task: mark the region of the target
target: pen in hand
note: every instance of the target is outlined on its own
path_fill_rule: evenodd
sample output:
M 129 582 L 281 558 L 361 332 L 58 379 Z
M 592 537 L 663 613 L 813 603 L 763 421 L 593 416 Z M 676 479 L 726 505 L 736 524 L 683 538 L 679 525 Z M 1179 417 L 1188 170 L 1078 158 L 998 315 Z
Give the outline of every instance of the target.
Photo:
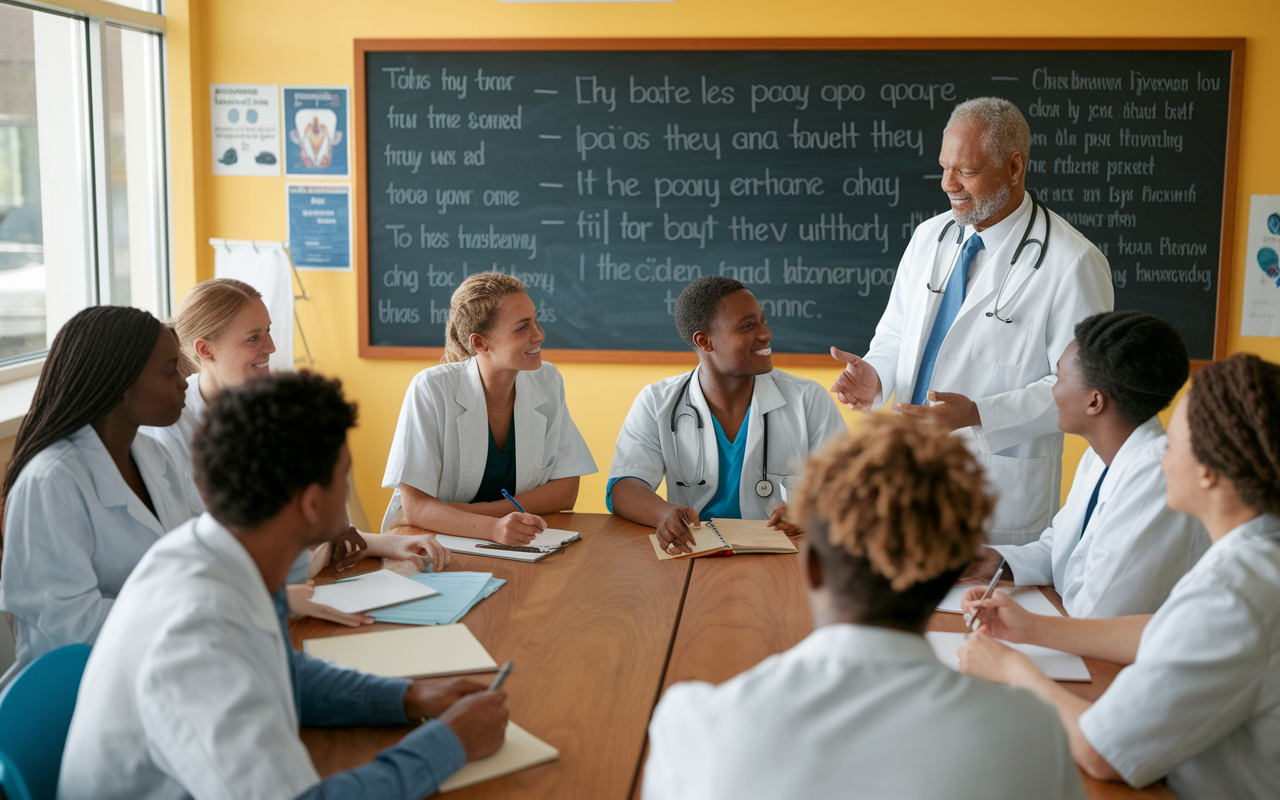
M 512 660 L 508 660 L 503 665 L 489 687 L 488 691 L 499 691 L 515 665 Z
M 996 571 L 986 589 L 979 602 L 986 600 L 990 597 L 1003 574 L 1005 565 L 1003 561 Z M 976 609 L 972 614 L 968 626 L 969 630 L 973 631 L 979 623 Z

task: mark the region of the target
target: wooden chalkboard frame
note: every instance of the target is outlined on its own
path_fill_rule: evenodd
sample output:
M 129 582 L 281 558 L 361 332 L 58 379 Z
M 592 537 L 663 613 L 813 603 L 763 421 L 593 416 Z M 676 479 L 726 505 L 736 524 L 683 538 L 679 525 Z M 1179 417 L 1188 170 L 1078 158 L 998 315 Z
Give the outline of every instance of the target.
M 713 38 L 561 39 L 354 39 L 355 80 L 353 90 L 354 100 L 356 196 L 359 356 L 366 359 L 437 360 L 443 354 L 443 347 L 374 346 L 370 342 L 367 154 L 366 59 L 366 53 L 408 51 L 444 52 L 505 51 L 597 51 L 836 50 L 939 50 L 943 51 L 998 50 L 1105 50 L 1232 51 L 1229 102 L 1214 343 L 1214 360 L 1226 357 L 1231 290 L 1245 40 L 1241 38 Z M 697 364 L 696 356 L 690 351 L 651 351 L 547 349 L 544 354 L 548 361 L 570 363 Z M 774 364 L 785 367 L 827 367 L 835 364 L 828 354 L 779 354 L 773 357 Z M 1192 362 L 1193 370 L 1208 362 Z

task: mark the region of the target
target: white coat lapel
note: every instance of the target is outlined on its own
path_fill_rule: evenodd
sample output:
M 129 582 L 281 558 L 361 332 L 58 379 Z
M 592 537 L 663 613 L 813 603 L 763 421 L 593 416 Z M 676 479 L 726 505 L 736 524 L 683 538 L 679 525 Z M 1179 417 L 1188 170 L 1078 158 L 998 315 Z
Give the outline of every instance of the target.
M 708 503 L 714 495 L 719 479 L 718 446 L 714 426 L 714 419 L 700 386 L 700 367 L 698 367 L 689 386 L 689 400 L 702 416 L 703 424 L 702 432 L 705 487 L 689 487 L 698 493 L 699 502 L 689 504 L 696 509 Z M 689 473 L 689 478 L 696 478 L 696 461 L 689 465 L 694 471 Z M 696 459 L 696 451 L 690 453 L 688 458 Z
M 1024 248 L 1024 254 L 1015 267 L 1010 265 L 1029 218 L 1031 206 L 1030 195 L 1025 195 L 1022 204 L 1010 217 L 1008 230 L 998 248 L 988 254 L 984 266 L 966 297 L 953 326 L 979 312 L 983 314 L 991 310 L 1000 286 L 1005 283 L 1005 294 L 1002 301 L 1010 299 L 1030 270 L 1038 253 L 1035 247 Z M 1042 214 L 1038 214 L 1036 224 L 1038 230 L 1042 228 Z M 1010 269 L 1016 270 L 1015 274 L 1008 275 Z
M 87 424 L 70 437 L 83 454 L 100 502 L 107 508 L 123 508 L 138 523 L 160 537 L 166 532 L 160 521 L 125 481 L 116 464 L 93 428 Z M 157 494 L 164 484 L 158 481 L 147 482 L 148 477 L 140 458 L 134 457 L 150 494 Z M 152 497 L 152 501 L 158 511 L 163 498 Z M 131 454 L 136 450 L 136 444 L 131 449 Z
M 535 484 L 546 461 L 545 447 L 546 441 L 547 418 L 541 409 L 547 398 L 542 391 L 536 378 L 536 372 L 521 372 L 517 374 L 514 417 L 516 453 L 516 490 L 518 494 L 537 488 Z
M 462 373 L 454 400 L 464 409 L 457 417 L 457 428 L 459 468 L 456 497 L 470 501 L 479 489 L 482 480 L 488 452 L 488 432 L 487 407 L 477 361 L 473 356 Z

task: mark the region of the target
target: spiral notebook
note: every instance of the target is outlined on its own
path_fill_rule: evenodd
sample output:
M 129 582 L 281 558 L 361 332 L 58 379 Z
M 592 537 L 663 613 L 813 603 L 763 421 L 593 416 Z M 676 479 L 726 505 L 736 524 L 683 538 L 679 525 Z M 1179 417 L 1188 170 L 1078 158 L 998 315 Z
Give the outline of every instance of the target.
M 664 550 L 656 534 L 650 534 L 649 538 L 659 560 L 670 560 L 720 554 L 779 553 L 795 553 L 799 551 L 784 532 L 768 527 L 766 520 L 716 519 L 701 523 L 700 527 L 692 530 L 695 544 L 692 553 L 671 554 Z

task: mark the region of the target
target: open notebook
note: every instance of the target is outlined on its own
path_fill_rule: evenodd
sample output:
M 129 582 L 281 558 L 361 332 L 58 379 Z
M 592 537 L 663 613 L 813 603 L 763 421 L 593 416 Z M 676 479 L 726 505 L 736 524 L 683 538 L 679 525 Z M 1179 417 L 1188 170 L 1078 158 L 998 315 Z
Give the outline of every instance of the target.
M 715 518 L 692 530 L 695 543 L 692 553 L 671 554 L 664 550 L 656 534 L 650 534 L 649 538 L 659 560 L 668 560 L 718 554 L 769 553 L 795 553 L 799 550 L 782 531 L 769 528 L 765 520 L 744 520 Z
M 305 640 L 303 644 L 305 652 L 312 656 L 367 673 L 389 677 L 412 678 L 496 671 L 499 666 L 464 624 L 446 625 L 345 635 Z
M 436 534 L 438 542 L 452 552 L 529 562 L 536 562 L 553 554 L 561 548 L 580 540 L 580 535 L 576 532 L 547 528 L 535 536 L 530 546 L 544 548 L 558 548 L 544 552 L 531 552 L 483 547 L 494 543 L 487 540 L 441 534 Z
M 468 763 L 441 784 L 438 790 L 443 793 L 459 789 L 557 759 L 559 751 L 509 720 L 505 733 L 505 741 L 501 748 L 491 756 Z

